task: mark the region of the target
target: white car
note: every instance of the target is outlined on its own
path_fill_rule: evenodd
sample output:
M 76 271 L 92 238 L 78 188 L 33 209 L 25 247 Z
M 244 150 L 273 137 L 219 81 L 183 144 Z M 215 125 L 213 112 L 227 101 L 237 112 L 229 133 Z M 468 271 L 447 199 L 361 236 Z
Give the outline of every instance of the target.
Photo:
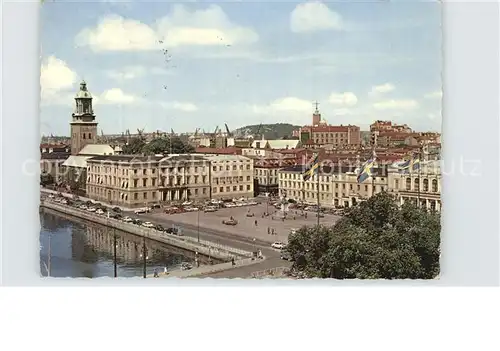
M 186 201 L 182 203 L 182 206 L 191 206 L 192 204 L 192 202 L 188 201 Z
M 204 212 L 216 212 L 217 210 L 217 208 L 213 206 L 209 206 L 205 208 Z
M 145 208 L 141 208 L 137 209 L 133 212 L 136 214 L 143 214 L 148 212 L 149 211 Z
M 85 205 L 81 205 L 79 208 L 83 210 L 87 210 L 87 206 Z
M 55 196 L 51 194 L 52 195 L 50 195 L 47 197 L 52 199 L 56 197 Z
M 97 209 L 95 212 L 97 213 L 95 214 L 103 215 L 104 213 L 105 212 L 101 209 Z
M 184 210 L 188 212 L 194 212 L 200 210 L 196 207 L 185 207 Z
M 92 207 L 88 208 L 87 207 L 87 211 L 91 212 L 95 212 L 96 210 L 96 208 Z
M 286 245 L 284 243 L 280 242 L 276 242 L 272 244 L 271 247 L 277 249 L 281 250 L 281 249 L 285 248 Z
M 127 222 L 132 222 L 133 220 L 131 217 L 127 216 L 122 219 L 123 221 L 129 223 Z
M 153 223 L 149 222 L 145 222 L 141 225 L 148 228 L 152 228 L 155 227 Z

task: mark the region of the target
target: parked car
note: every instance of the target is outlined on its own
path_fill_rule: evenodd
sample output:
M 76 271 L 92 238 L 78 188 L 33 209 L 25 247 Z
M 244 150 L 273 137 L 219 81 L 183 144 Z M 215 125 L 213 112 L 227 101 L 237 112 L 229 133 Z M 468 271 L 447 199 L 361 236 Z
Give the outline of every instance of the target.
M 181 265 L 181 270 L 189 270 L 193 268 L 193 267 L 190 263 L 184 262 Z
M 148 212 L 148 209 L 146 208 L 141 208 L 134 210 L 134 213 L 137 214 L 143 214 Z
M 133 223 L 137 225 L 142 225 L 143 221 L 142 223 L 142 220 L 138 219 L 133 219 Z
M 194 212 L 200 210 L 196 207 L 185 207 L 184 210 L 188 212 Z
M 157 225 L 156 224 L 155 229 L 159 231 L 164 231 L 165 230 L 163 226 L 161 225 Z
M 281 250 L 285 248 L 287 246 L 284 243 L 280 242 L 275 242 L 270 246 L 273 248 Z
M 134 221 L 131 217 L 127 216 L 126 216 L 121 219 L 125 222 L 129 223 Z
M 190 201 L 186 201 L 182 203 L 182 206 L 191 206 L 193 203 Z
M 87 211 L 91 212 L 95 212 L 96 210 L 96 208 L 92 207 L 88 208 L 87 207 Z
M 179 228 L 174 227 L 170 227 L 166 229 L 165 230 L 166 234 L 167 233 L 181 236 L 182 235 L 180 230 L 179 229 Z
M 115 212 L 120 213 L 122 212 L 120 208 L 118 207 L 113 207 L 113 209 L 111 209 Z
M 99 208 L 99 210 L 98 208 L 95 212 L 97 213 L 95 214 L 102 215 L 104 214 L 104 211 L 103 210 Z
M 218 209 L 214 206 L 209 206 L 205 208 L 204 211 L 205 212 L 216 212 L 217 210 Z
M 155 226 L 153 223 L 149 222 L 145 222 L 141 224 L 143 225 L 141 226 L 143 226 L 147 228 L 154 228 Z
M 154 209 L 158 209 L 161 208 L 161 205 L 157 204 L 155 204 L 151 206 L 153 210 Z
M 238 222 L 237 221 L 233 219 L 228 219 L 230 220 L 223 220 L 222 223 L 226 225 L 230 225 L 234 226 L 238 224 Z

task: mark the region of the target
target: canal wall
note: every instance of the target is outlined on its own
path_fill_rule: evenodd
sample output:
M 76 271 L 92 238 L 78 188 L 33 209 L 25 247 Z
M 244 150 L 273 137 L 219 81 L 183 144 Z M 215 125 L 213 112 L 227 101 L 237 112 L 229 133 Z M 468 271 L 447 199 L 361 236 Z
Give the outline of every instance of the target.
M 227 261 L 233 258 L 237 259 L 248 258 L 252 256 L 251 252 L 203 240 L 198 241 L 196 238 L 185 236 L 178 236 L 143 227 L 130 223 L 123 222 L 115 219 L 102 216 L 96 214 L 45 199 L 40 201 L 40 206 L 59 212 L 96 223 L 109 227 L 170 245 L 176 247 L 194 252 L 198 252 L 201 255 L 210 256 L 218 259 Z

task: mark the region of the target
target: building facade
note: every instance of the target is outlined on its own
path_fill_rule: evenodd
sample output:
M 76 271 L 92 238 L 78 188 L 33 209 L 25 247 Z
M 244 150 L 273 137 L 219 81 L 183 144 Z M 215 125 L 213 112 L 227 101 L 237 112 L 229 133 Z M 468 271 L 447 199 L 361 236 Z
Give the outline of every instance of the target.
M 320 172 L 307 181 L 303 181 L 304 166 L 295 166 L 285 168 L 279 171 L 279 186 L 280 194 L 288 197 L 300 203 L 311 205 L 318 205 L 318 195 L 320 206 L 329 208 L 338 207 L 350 207 L 355 205 L 360 202 L 364 201 L 374 194 L 388 189 L 388 180 L 385 174 L 386 170 L 383 168 L 372 170 L 376 177 L 366 180 L 360 184 L 357 181 L 357 174 L 354 168 L 350 167 L 331 167 L 327 166 L 321 167 Z
M 250 198 L 254 196 L 254 167 L 252 159 L 241 155 L 206 155 L 204 156 L 210 163 L 210 176 L 212 189 L 211 194 L 212 198 L 226 199 L 237 198 Z
M 86 159 L 87 169 L 86 189 L 88 197 L 95 200 L 126 207 L 137 207 L 148 206 L 152 204 L 175 203 L 186 201 L 200 201 L 215 198 L 248 198 L 253 197 L 253 163 L 251 159 L 242 156 L 232 155 L 209 155 L 183 154 L 185 155 L 152 156 L 103 155 Z
M 382 191 L 386 191 L 394 195 L 400 204 L 410 201 L 416 204 L 420 201 L 422 207 L 438 211 L 441 211 L 441 176 L 439 162 L 428 162 L 423 164 L 420 172 L 404 173 L 390 167 L 380 167 L 372 170 L 374 177 L 369 178 L 362 183 L 357 182 L 357 171 L 352 167 L 331 167 L 325 166 L 321 168 L 319 173 L 307 181 L 303 181 L 304 166 L 298 166 L 287 167 L 278 171 L 279 185 L 279 193 L 305 205 L 316 205 L 319 199 L 320 206 L 328 208 L 337 207 L 351 207 Z
M 389 170 L 389 191 L 397 196 L 399 203 L 412 202 L 416 205 L 420 202 L 420 206 L 432 210 L 441 211 L 442 204 L 441 201 L 441 171 L 439 161 L 430 161 L 422 164 L 420 171 L 415 171 L 408 173 L 404 173 L 393 170 Z

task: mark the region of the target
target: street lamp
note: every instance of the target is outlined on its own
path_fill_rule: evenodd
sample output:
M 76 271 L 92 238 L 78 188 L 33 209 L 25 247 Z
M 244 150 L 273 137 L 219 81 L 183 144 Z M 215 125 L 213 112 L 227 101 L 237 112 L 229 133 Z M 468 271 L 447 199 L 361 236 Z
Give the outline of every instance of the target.
M 113 231 L 114 243 L 113 247 L 114 253 L 114 259 L 113 257 L 114 263 L 114 276 L 116 279 L 117 275 L 117 238 L 116 233 L 114 228 Z
M 142 256 L 143 260 L 143 278 L 146 278 L 147 276 L 147 259 L 148 259 L 147 255 L 147 251 L 145 241 L 145 236 L 143 236 L 143 252 L 141 256 Z
M 200 217 L 200 209 L 198 209 L 197 218 L 197 240 L 199 244 L 200 242 L 200 221 L 199 223 Z

